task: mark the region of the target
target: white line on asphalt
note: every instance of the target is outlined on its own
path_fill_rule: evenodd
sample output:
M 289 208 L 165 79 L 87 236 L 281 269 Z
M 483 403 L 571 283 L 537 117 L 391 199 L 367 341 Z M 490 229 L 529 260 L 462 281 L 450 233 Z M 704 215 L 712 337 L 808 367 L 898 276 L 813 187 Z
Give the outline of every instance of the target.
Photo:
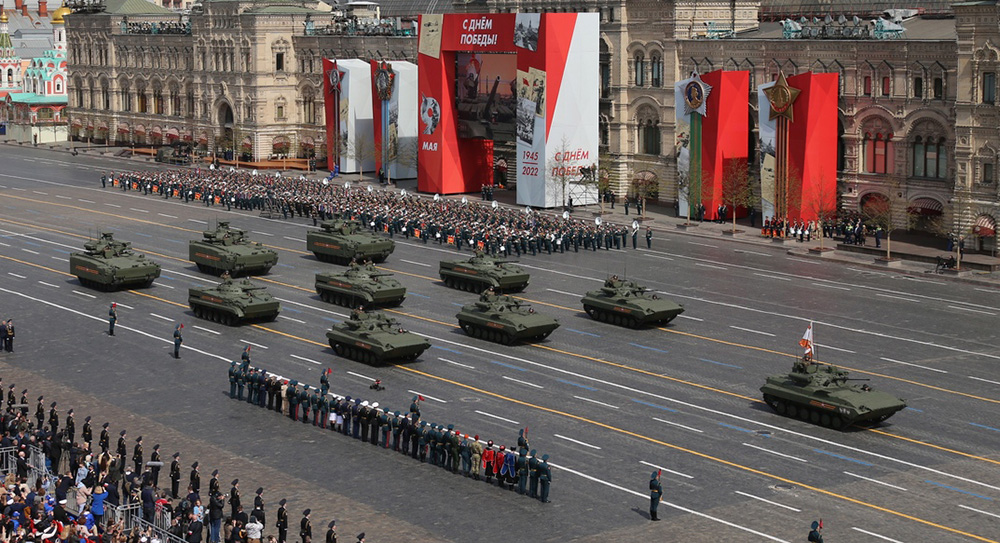
M 65 262 L 69 262 L 69 260 L 65 258 L 52 256 L 54 257 L 50 257 L 53 259 Z
M 908 491 L 905 488 L 887 483 L 879 480 L 863 476 L 850 472 L 844 471 L 843 473 L 850 476 L 861 479 L 869 481 L 874 483 L 892 488 L 903 491 Z
M 703 243 L 688 241 L 687 243 L 689 244 L 707 247 L 714 248 L 718 248 L 718 246 Z
M 10 246 L 9 244 L 0 242 L 0 245 L 8 247 Z
M 702 322 L 705 320 L 703 319 L 684 315 L 678 315 L 679 319 L 680 318 Z
M 574 398 L 589 402 L 607 407 L 615 409 L 619 409 L 620 407 L 609 404 L 588 398 L 579 396 L 574 396 Z
M 741 524 L 737 524 L 666 501 L 661 499 L 661 504 L 670 508 L 707 519 L 769 540 L 781 543 L 789 543 L 788 541 L 756 531 Z M 642 498 L 648 498 L 649 494 L 640 492 L 611 483 L 572 469 L 549 462 L 550 467 L 565 471 L 596 483 Z
M 878 293 L 875 296 L 900 300 L 915 303 L 921 303 L 921 301 L 903 297 Z
M 981 381 L 993 384 L 1000 385 L 1000 381 L 995 381 L 981 378 L 972 376 L 967 376 L 971 379 L 978 380 L 976 381 Z
M 488 413 L 483 411 L 475 410 L 475 412 L 481 415 L 499 420 L 515 425 L 519 425 L 520 423 L 516 421 Z
M 240 342 L 247 343 L 245 344 L 251 345 L 264 349 L 268 349 L 268 347 L 260 344 L 255 343 L 245 340 L 241 339 Z
M 163 213 L 158 213 L 159 216 L 161 216 L 169 218 L 177 219 L 178 217 L 176 216 Z
M 321 365 L 321 363 L 317 361 L 313 360 L 293 354 L 290 355 L 290 356 L 297 359 L 312 363 L 313 364 L 317 365 Z
M 287 236 L 283 236 L 284 239 L 297 242 L 306 243 L 306 240 L 291 237 Z
M 160 283 L 156 283 L 158 287 L 162 287 L 170 289 L 173 289 L 176 288 L 170 285 Z
M 204 221 L 196 219 L 188 219 L 189 222 L 193 222 L 201 224 L 207 224 L 207 221 Z
M 49 286 L 55 288 L 61 288 L 60 286 L 52 284 L 42 281 L 39 280 L 38 283 L 44 285 Z
M 438 398 L 425 394 L 412 390 L 408 390 L 409 393 L 415 394 L 424 398 L 436 401 L 442 403 L 449 403 L 446 401 Z
M 795 460 L 800 462 L 807 463 L 807 460 L 801 458 L 786 454 L 778 452 L 751 444 L 747 443 L 743 443 L 743 445 L 765 452 L 782 457 Z
M 67 196 L 61 195 L 55 195 L 56 198 L 70 200 L 73 198 Z
M 747 332 L 759 334 L 768 336 L 773 337 L 775 337 L 775 334 L 754 330 L 735 326 L 730 326 L 730 329 L 731 328 Z
M 11 272 L 8 272 L 8 276 L 9 275 L 22 279 L 26 279 L 26 276 L 25 276 Z
M 279 300 L 283 303 L 287 303 L 304 307 L 317 311 L 334 315 L 346 318 L 350 315 L 344 313 L 340 313 L 317 307 L 298 302 L 291 300 L 276 297 L 275 299 Z
M 371 377 L 365 375 L 350 371 L 346 371 L 347 374 L 355 376 L 370 381 L 375 381 L 375 379 Z
M 115 204 L 109 203 L 105 203 L 104 205 L 112 207 L 121 208 L 122 206 Z
M 147 213 L 149 213 L 149 211 L 147 210 L 135 208 L 130 208 L 130 210 L 138 212 Z
M 791 257 L 785 257 L 789 260 L 798 262 L 802 263 L 815 264 L 819 264 L 822 262 L 815 260 L 809 260 Z
M 847 353 L 856 354 L 856 352 L 851 350 L 831 346 L 823 344 L 813 344 L 817 347 L 828 349 L 835 351 L 845 352 Z
M 726 270 L 729 268 L 707 264 L 700 263 L 696 262 L 695 266 L 715 269 L 722 270 Z
M 79 198 L 78 201 L 81 202 L 85 203 L 94 204 L 95 202 L 90 200 Z
M 171 322 L 174 320 L 154 313 L 148 313 L 152 316 L 156 318 Z
M 280 317 L 284 319 L 303 324 L 307 324 L 305 321 L 281 315 Z
M 194 329 L 198 329 L 215 335 L 220 335 L 220 332 L 216 331 L 196 325 L 192 325 Z
M 503 379 L 536 388 L 543 389 L 544 387 L 533 383 L 506 376 L 502 376 Z
M 270 233 L 259 231 L 251 231 L 252 233 L 266 236 L 270 236 L 272 237 L 275 235 Z
M 581 297 L 581 296 L 577 294 L 559 290 L 551 289 L 545 289 L 552 292 L 569 296 L 577 297 Z
M 443 358 L 438 358 L 438 360 L 458 366 L 463 367 L 469 369 L 475 369 L 473 366 L 461 363 L 455 362 L 454 361 Z
M 166 273 L 173 275 L 178 275 L 203 282 L 208 281 L 202 277 L 197 276 L 174 270 L 170 269 L 165 269 Z
M 739 249 L 736 249 L 735 252 L 747 254 L 752 254 L 760 256 L 770 257 L 774 255 L 758 252 Z
M 833 285 L 832 285 L 821 283 L 812 282 L 811 284 L 815 286 L 841 290 L 849 291 L 851 290 L 850 288 Z
M 880 357 L 880 359 L 889 362 L 910 366 L 919 368 L 940 373 L 948 374 L 948 371 L 907 362 L 897 360 L 884 357 Z
M 115 302 L 117 306 L 120 306 L 130 310 L 134 310 L 134 307 L 118 302 Z
M 640 465 L 641 464 L 659 469 L 685 478 L 691 479 L 695 478 L 693 476 L 680 472 L 669 469 L 662 466 L 644 461 L 640 461 Z
M 592 277 L 574 274 L 531 265 L 520 263 L 519 266 L 523 268 L 540 270 L 552 273 L 586 280 L 591 281 L 599 282 L 603 283 L 606 279 L 599 279 Z
M 591 448 L 597 450 L 601 450 L 601 447 L 587 443 L 567 437 L 557 434 L 552 434 L 556 437 L 568 441 L 575 443 L 579 445 Z
M 401 259 L 399 259 L 403 262 L 424 267 L 431 267 L 431 265 L 426 263 L 418 262 L 409 260 Z
M 740 491 L 733 491 L 737 494 L 763 502 L 779 507 L 780 507 L 796 512 L 801 512 L 801 510 L 793 507 L 782 504 L 766 499 L 747 493 Z
M 995 293 L 1000 292 L 996 289 L 979 288 L 975 288 L 976 291 Z
M 32 192 L 36 194 L 44 195 L 48 195 L 48 193 L 46 192 L 39 191 L 33 190 Z
M 787 281 L 792 281 L 789 278 L 772 275 L 759 273 L 754 273 L 754 275 L 767 278 L 772 279 Z
M 36 251 L 24 248 L 20 249 L 25 252 L 27 252 L 31 254 L 39 255 L 40 253 Z
M 997 313 L 980 310 L 962 307 L 951 305 L 947 307 L 954 309 L 966 311 L 995 316 L 997 315 Z
M 862 529 L 857 527 L 852 527 L 853 530 L 890 542 L 891 543 L 903 543 L 899 541 L 882 535 L 881 535 L 868 531 Z
M 976 512 L 986 515 L 998 518 L 1000 518 L 1000 515 L 997 514 L 984 511 L 967 506 L 966 505 L 958 504 L 959 507 Z
M 88 293 L 82 292 L 75 290 L 71 291 L 76 294 L 94 299 L 96 299 L 96 296 Z
M 667 257 L 658 255 L 657 255 L 646 253 L 645 252 L 644 256 L 665 260 L 672 261 L 675 259 Z
M 682 428 L 698 433 L 704 433 L 704 431 L 699 429 L 688 426 L 674 422 L 654 417 L 653 416 L 653 420 L 654 420 L 674 426 Z
M 18 187 L 12 187 L 13 190 L 26 191 L 26 189 Z

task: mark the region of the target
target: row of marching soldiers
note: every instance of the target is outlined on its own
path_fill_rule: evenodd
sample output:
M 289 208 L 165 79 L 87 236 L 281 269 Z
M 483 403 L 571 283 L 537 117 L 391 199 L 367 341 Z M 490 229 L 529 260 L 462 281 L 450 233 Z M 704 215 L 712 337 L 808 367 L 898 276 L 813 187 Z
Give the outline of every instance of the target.
M 817 233 L 817 225 L 815 221 L 804 221 L 797 219 L 793 221 L 786 221 L 780 218 L 765 217 L 762 226 L 761 232 L 764 237 L 780 239 L 785 238 L 795 240 L 797 237 L 800 242 L 806 242 L 811 241 L 811 236 Z
M 380 403 L 329 394 L 329 375 L 333 370 L 327 369 L 322 373 L 319 388 L 292 381 L 281 381 L 281 391 L 266 398 L 259 395 L 254 398 L 247 396 L 248 403 L 279 411 L 291 419 L 343 434 L 373 445 L 393 450 L 458 474 L 492 483 L 495 478 L 498 485 L 548 503 L 551 472 L 547 454 L 539 456 L 529 445 L 526 429 L 520 430 L 516 446 L 495 446 L 492 440 L 484 442 L 476 435 L 472 437 L 455 430 L 454 425 L 445 426 L 421 420 L 420 408 L 421 396 L 414 396 L 407 414 L 378 407 Z M 231 398 L 243 400 L 239 374 L 262 375 L 265 380 L 274 380 L 275 376 L 268 377 L 265 371 L 249 366 L 249 349 L 245 349 L 243 365 L 233 362 L 230 368 Z M 377 380 L 370 388 L 375 391 L 384 389 Z

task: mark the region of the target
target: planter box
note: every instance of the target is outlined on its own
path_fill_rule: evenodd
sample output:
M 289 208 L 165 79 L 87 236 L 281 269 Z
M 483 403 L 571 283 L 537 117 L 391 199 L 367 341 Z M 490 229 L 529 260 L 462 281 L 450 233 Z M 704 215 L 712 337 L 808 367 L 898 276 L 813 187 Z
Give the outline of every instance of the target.
M 960 276 L 969 275 L 974 271 L 970 268 L 967 267 L 959 269 L 949 269 L 947 268 L 941 271 L 943 274 L 953 276 Z
M 695 222 L 690 224 L 680 223 L 675 226 L 679 229 L 685 230 L 689 228 L 694 228 L 699 226 L 699 224 Z
M 900 267 L 903 261 L 902 259 L 898 259 L 894 258 L 887 259 L 883 257 L 874 259 L 876 265 L 888 267 L 893 268 Z
M 737 229 L 735 232 L 731 229 L 727 229 L 722 232 L 723 235 L 728 236 L 736 236 L 745 233 L 745 232 L 746 231 Z
M 808 249 L 808 252 L 813 255 L 820 256 L 832 256 L 836 249 L 829 247 L 824 247 L 822 248 L 816 247 Z

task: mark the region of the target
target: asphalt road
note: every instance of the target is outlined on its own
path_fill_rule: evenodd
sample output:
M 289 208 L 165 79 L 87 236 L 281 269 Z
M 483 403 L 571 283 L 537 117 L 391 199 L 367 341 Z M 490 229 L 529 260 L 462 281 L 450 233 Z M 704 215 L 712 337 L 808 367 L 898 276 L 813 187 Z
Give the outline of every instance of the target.
M 406 328 L 429 338 L 434 346 L 413 364 L 379 369 L 335 357 L 324 332 L 348 312 L 320 301 L 312 286 L 315 272 L 341 269 L 305 253 L 306 220 L 266 220 L 251 214 L 100 188 L 100 171 L 138 167 L 124 161 L 4 146 L 0 148 L 0 314 L 17 319 L 17 353 L 0 358 L 0 368 L 11 365 L 110 404 L 271 471 L 270 489 L 283 481 L 305 481 L 378 514 L 385 529 L 379 540 L 402 540 L 432 537 L 453 541 L 500 536 L 519 541 L 638 541 L 654 537 L 690 541 L 803 541 L 810 521 L 823 517 L 828 541 L 1000 541 L 1000 440 L 997 331 L 1000 291 L 937 279 L 923 279 L 791 257 L 781 250 L 668 233 L 657 237 L 652 250 L 584 252 L 522 258 L 533 278 L 523 297 L 563 325 L 542 344 L 505 347 L 467 337 L 456 327 L 455 312 L 475 295 L 445 288 L 437 276 L 437 261 L 461 256 L 448 248 L 401 239 L 384 267 L 408 288 L 408 298 L 393 314 Z M 414 393 L 424 394 L 423 417 L 508 446 L 516 443 L 518 429 L 528 427 L 532 448 L 551 455 L 553 503 L 544 504 L 230 400 L 226 371 L 246 343 L 255 345 L 254 364 L 287 377 L 318 384 L 320 370 L 331 366 L 333 392 L 371 399 L 405 412 Z M 809 322 L 814 323 L 818 359 L 844 367 L 908 401 L 909 407 L 875 429 L 838 432 L 777 416 L 760 401 L 759 388 L 768 374 L 786 372 L 802 351 L 797 343 Z M 232 328 L 196 319 L 187 306 L 187 288 L 216 282 L 187 261 L 187 242 L 220 218 L 229 220 L 279 252 L 279 265 L 260 281 L 283 302 L 283 312 L 275 323 Z M 109 230 L 163 266 L 163 276 L 149 289 L 116 293 L 91 292 L 68 274 L 68 255 L 98 230 Z M 685 305 L 686 313 L 665 328 L 633 331 L 590 320 L 582 311 L 578 298 L 613 273 L 637 280 Z M 648 522 L 648 477 L 663 467 L 664 500 L 659 524 Z M 172 360 L 170 334 L 177 322 L 186 324 L 182 360 Z M 118 335 L 106 337 L 106 311 L 111 300 L 119 303 Z M 388 387 L 378 394 L 367 389 L 376 376 Z

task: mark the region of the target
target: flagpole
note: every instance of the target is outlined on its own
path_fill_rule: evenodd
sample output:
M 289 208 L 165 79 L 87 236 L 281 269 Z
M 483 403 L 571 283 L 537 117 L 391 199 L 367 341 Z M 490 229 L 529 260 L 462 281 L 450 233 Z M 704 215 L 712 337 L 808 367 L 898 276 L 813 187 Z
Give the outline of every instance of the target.
M 812 357 L 813 361 L 819 360 L 818 359 L 816 352 L 815 334 L 815 330 L 813 326 L 813 321 L 811 321 L 809 326 L 812 331 L 812 341 L 811 345 L 812 351 Z

